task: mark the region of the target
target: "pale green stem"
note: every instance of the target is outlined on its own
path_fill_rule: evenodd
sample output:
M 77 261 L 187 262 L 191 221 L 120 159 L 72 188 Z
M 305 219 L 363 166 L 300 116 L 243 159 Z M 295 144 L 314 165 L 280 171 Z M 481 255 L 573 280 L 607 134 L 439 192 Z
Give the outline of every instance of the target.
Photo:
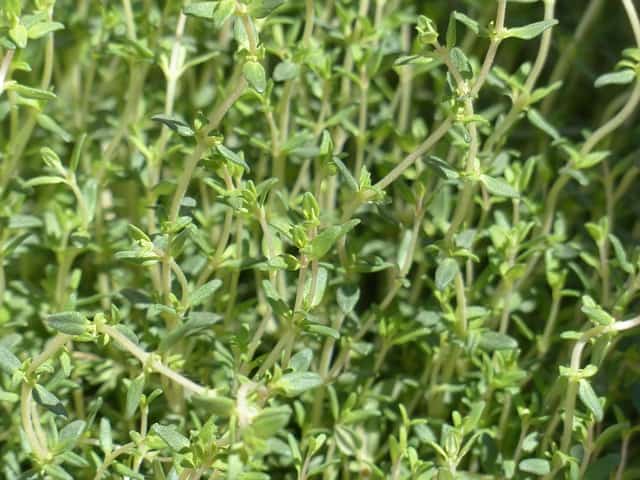
M 374 188 L 379 189 L 384 189 L 398 178 L 409 168 L 415 163 L 415 161 L 428 151 L 446 134 L 450 127 L 452 122 L 451 118 L 448 118 L 442 122 L 438 128 L 432 132 L 430 136 L 415 150 L 406 157 L 384 177 L 380 181 L 375 184 Z
M 157 359 L 155 354 L 151 354 L 146 352 L 136 345 L 114 327 L 109 325 L 104 324 L 98 326 L 98 331 L 109 336 L 113 339 L 123 348 L 135 357 L 144 365 L 148 367 L 191 392 L 197 395 L 202 395 L 215 396 L 213 391 L 190 380 L 167 366 Z
M 5 80 L 7 77 L 9 70 L 15 51 L 14 49 L 10 49 L 6 51 L 6 52 L 0 64 L 0 95 L 2 95 L 4 88 Z

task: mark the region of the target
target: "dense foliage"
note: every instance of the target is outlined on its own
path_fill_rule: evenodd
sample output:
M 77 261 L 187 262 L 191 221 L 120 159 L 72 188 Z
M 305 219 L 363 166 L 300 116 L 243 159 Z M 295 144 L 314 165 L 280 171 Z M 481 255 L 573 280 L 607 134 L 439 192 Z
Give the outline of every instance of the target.
M 640 352 L 640 223 L 637 107 L 640 100 L 640 22 L 633 0 L 228 0 L 197 2 L 177 0 L 1 0 L 0 5 L 0 477 L 8 479 L 342 479 L 639 478 Z

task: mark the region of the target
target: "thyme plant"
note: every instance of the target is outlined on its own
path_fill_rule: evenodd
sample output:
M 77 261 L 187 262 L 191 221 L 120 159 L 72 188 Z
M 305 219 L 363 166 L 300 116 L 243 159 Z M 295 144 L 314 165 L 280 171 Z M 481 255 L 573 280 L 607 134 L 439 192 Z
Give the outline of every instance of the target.
M 0 17 L 0 477 L 8 479 L 392 479 L 631 479 L 640 477 L 640 370 L 640 231 L 637 183 L 639 178 L 640 22 L 634 0 L 230 0 L 210 1 L 168 0 L 1 0 Z

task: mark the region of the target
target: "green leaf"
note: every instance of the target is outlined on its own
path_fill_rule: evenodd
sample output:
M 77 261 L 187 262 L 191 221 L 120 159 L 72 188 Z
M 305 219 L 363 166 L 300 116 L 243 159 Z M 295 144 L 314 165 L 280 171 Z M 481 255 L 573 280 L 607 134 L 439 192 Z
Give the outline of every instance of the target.
M 112 432 L 111 424 L 108 418 L 104 417 L 100 418 L 99 431 L 99 440 L 100 446 L 105 453 L 110 453 L 113 447 Z
M 456 23 L 455 12 L 452 12 L 450 16 L 446 33 L 446 48 L 450 50 L 454 48 L 456 44 L 457 36 L 457 27 Z
M 171 117 L 164 115 L 154 115 L 152 118 L 153 121 L 159 122 L 165 125 L 172 130 L 179 134 L 179 135 L 189 137 L 194 135 L 194 132 L 190 126 L 185 122 L 177 118 Z
M 53 100 L 57 98 L 55 94 L 50 91 L 37 88 L 29 87 L 15 83 L 11 83 L 6 86 L 6 89 L 13 91 L 19 94 L 20 96 L 36 100 L 42 100 L 46 101 Z
M 236 0 L 222 0 L 219 4 L 214 13 L 213 17 L 214 27 L 218 28 L 222 27 L 227 20 L 235 13 L 236 7 Z
M 556 140 L 560 138 L 560 134 L 540 113 L 540 112 L 532 108 L 528 110 L 527 115 L 528 120 L 535 126 L 541 130 L 546 133 L 552 138 Z
M 69 335 L 81 335 L 86 333 L 89 322 L 85 316 L 77 312 L 62 312 L 53 315 L 49 315 L 46 320 L 48 325 L 59 332 Z
M 55 184 L 66 183 L 66 181 L 64 178 L 56 176 L 40 176 L 31 179 L 24 183 L 26 186 L 31 187 L 47 185 L 51 185 Z
M 360 189 L 358 183 L 344 163 L 337 157 L 334 157 L 333 161 L 335 164 L 338 170 L 345 179 L 346 182 L 350 189 L 356 192 Z
M 451 258 L 446 258 L 439 264 L 436 270 L 435 277 L 435 284 L 437 289 L 441 291 L 445 290 L 447 287 L 455 277 L 459 270 L 458 264 L 455 259 Z
M 269 280 L 265 279 L 262 283 L 263 290 L 267 299 L 267 300 L 275 314 L 280 317 L 284 316 L 290 309 L 286 303 L 279 295 Z
M 575 161 L 575 167 L 578 169 L 584 169 L 592 167 L 598 164 L 610 155 L 608 151 L 596 151 L 588 154 L 577 157 Z
M 273 77 L 274 81 L 279 82 L 290 80 L 297 77 L 299 72 L 299 68 L 297 64 L 289 60 L 285 60 L 277 64 L 273 72 Z
M 170 348 L 184 338 L 186 338 L 207 330 L 213 325 L 223 319 L 220 315 L 208 312 L 190 312 L 187 322 L 175 328 L 165 335 L 162 339 L 159 346 L 159 350 L 164 351 Z
M 67 412 L 65 408 L 61 402 L 54 394 L 50 392 L 43 386 L 39 384 L 35 384 L 33 391 L 33 396 L 36 402 L 42 406 L 56 415 L 67 416 Z
M 305 252 L 313 259 L 320 259 L 328 253 L 338 239 L 347 233 L 360 223 L 360 221 L 356 219 L 339 226 L 333 226 L 329 227 L 324 230 L 312 240 L 309 246 L 305 248 Z
M 28 39 L 37 39 L 42 37 L 52 32 L 60 30 L 65 28 L 64 25 L 58 22 L 50 22 L 47 21 L 43 22 L 39 22 L 33 25 L 28 28 Z
M 157 423 L 152 426 L 151 431 L 157 435 L 175 452 L 179 452 L 190 446 L 190 440 L 178 432 L 174 426 L 165 426 Z
M 216 144 L 216 150 L 222 157 L 243 168 L 248 172 L 252 171 L 251 170 L 248 164 L 245 160 L 244 157 L 234 152 L 222 144 Z
M 579 382 L 579 388 L 578 392 L 581 400 L 584 404 L 591 412 L 594 416 L 598 422 L 602 422 L 604 414 L 601 403 L 588 380 L 582 379 Z
M 582 298 L 582 304 L 581 311 L 587 315 L 595 324 L 600 325 L 610 325 L 615 322 L 615 319 L 603 309 L 588 295 L 584 295 Z
M 251 426 L 254 433 L 261 438 L 268 438 L 280 432 L 289 422 L 291 411 L 290 407 L 286 406 L 274 407 L 270 407 L 265 409 L 254 418 Z
M 274 387 L 283 390 L 285 394 L 290 397 L 298 396 L 306 391 L 320 386 L 323 382 L 321 376 L 314 372 L 294 372 L 283 375 L 275 384 Z
M 472 19 L 466 15 L 460 12 L 454 11 L 452 15 L 458 21 L 464 25 L 476 34 L 479 34 L 480 28 L 478 22 Z
M 518 198 L 520 195 L 518 191 L 504 180 L 493 177 L 484 174 L 480 177 L 482 182 L 490 193 L 498 196 L 512 198 Z
M 145 376 L 143 372 L 131 381 L 127 389 L 125 409 L 125 418 L 128 419 L 132 418 L 140 404 L 145 384 Z
M 75 480 L 62 466 L 55 464 L 48 464 L 43 466 L 43 469 L 47 476 L 55 480 Z
M 243 73 L 245 78 L 252 87 L 259 93 L 264 93 L 266 86 L 266 76 L 264 68 L 259 62 L 255 61 L 247 61 L 243 67 Z
M 505 30 L 504 38 L 516 38 L 528 40 L 535 38 L 550 28 L 558 24 L 558 20 L 554 19 L 550 19 L 548 20 L 544 20 L 520 27 L 509 28 Z
M 27 44 L 28 32 L 24 25 L 20 23 L 16 23 L 14 27 L 9 30 L 9 36 L 15 43 L 19 48 L 25 48 Z
M 412 230 L 405 230 L 398 248 L 397 257 L 397 264 L 399 269 L 402 269 L 404 266 L 406 261 L 411 260 L 408 256 L 414 253 L 410 251 L 412 235 Z
M 19 359 L 10 351 L 6 348 L 0 344 L 0 369 L 10 375 L 12 375 L 15 371 L 21 367 L 21 363 Z
M 360 297 L 360 289 L 356 285 L 340 286 L 337 291 L 336 297 L 340 310 L 346 315 L 352 312 L 356 306 Z
M 249 14 L 255 18 L 263 18 L 267 16 L 280 6 L 284 4 L 286 0 L 251 0 L 249 4 Z
M 203 303 L 217 291 L 222 285 L 222 281 L 219 279 L 215 279 L 206 283 L 190 294 L 189 302 L 192 307 L 197 306 Z
M 60 432 L 57 448 L 61 451 L 70 450 L 76 445 L 83 433 L 86 427 L 86 422 L 82 420 L 75 420 L 66 425 Z
M 73 137 L 70 133 L 63 129 L 55 120 L 48 116 L 44 114 L 40 113 L 37 117 L 37 123 L 44 129 L 49 131 L 60 137 L 63 141 L 67 143 L 71 141 Z
M 85 143 L 87 138 L 87 134 L 83 133 L 79 138 L 76 143 L 75 147 L 74 147 L 70 164 L 70 169 L 73 173 L 77 170 L 81 157 Z
M 145 480 L 145 476 L 138 472 L 136 472 L 132 469 L 121 463 L 114 463 L 114 470 L 119 473 L 125 478 L 129 478 L 137 480 Z
M 10 217 L 9 221 L 8 228 L 13 229 L 29 229 L 42 227 L 43 223 L 41 219 L 37 217 L 31 215 L 15 214 Z
M 200 404 L 214 415 L 220 416 L 225 418 L 231 416 L 235 408 L 235 403 L 233 399 L 228 398 L 216 395 L 217 396 L 211 396 L 206 394 L 204 395 L 196 395 L 191 398 L 195 403 Z
M 306 348 L 294 354 L 291 358 L 289 365 L 290 368 L 297 372 L 305 372 L 309 369 L 313 356 L 313 352 L 310 348 Z
M 519 468 L 521 471 L 529 473 L 540 476 L 547 475 L 550 471 L 550 465 L 548 461 L 543 459 L 537 458 L 531 458 L 523 460 L 519 463 Z
M 213 20 L 215 10 L 219 3 L 218 1 L 205 1 L 203 2 L 195 2 L 188 5 L 183 8 L 183 12 L 185 15 L 212 20 Z
M 636 72 L 630 69 L 626 69 L 618 72 L 609 73 L 602 75 L 595 80 L 594 85 L 597 88 L 603 87 L 603 86 L 615 84 L 616 85 L 622 85 L 631 83 L 636 77 Z
M 334 338 L 335 339 L 340 339 L 340 333 L 333 328 L 324 325 L 312 323 L 305 324 L 305 330 L 310 333 Z
M 485 331 L 480 338 L 479 345 L 482 349 L 490 351 L 501 350 L 513 350 L 518 348 L 518 343 L 514 338 L 502 333 L 490 331 Z

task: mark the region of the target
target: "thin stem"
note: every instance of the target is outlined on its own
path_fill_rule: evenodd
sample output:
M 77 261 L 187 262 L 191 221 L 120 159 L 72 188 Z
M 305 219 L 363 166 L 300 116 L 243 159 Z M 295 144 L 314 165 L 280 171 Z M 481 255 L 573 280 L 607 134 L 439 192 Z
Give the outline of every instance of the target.
M 167 366 L 157 359 L 155 354 L 151 354 L 146 352 L 136 345 L 114 327 L 109 325 L 104 324 L 98 326 L 98 331 L 112 338 L 122 347 L 134 356 L 144 365 L 149 367 L 154 371 L 164 376 L 188 390 L 197 395 L 203 395 L 214 396 L 215 392 L 190 380 Z
M 310 40 L 313 32 L 314 24 L 314 0 L 305 0 L 305 23 L 303 35 L 302 42 L 305 47 L 309 47 Z
M 628 101 L 622 109 L 613 117 L 594 132 L 591 135 L 585 142 L 580 152 L 585 155 L 592 151 L 597 145 L 597 144 L 623 124 L 631 115 L 635 110 L 640 100 L 640 80 L 637 80 L 632 91 Z
M 502 40 L 502 35 L 504 28 L 506 9 L 506 0 L 498 0 L 498 3 L 495 26 L 495 33 L 492 39 L 488 50 L 482 65 L 480 73 L 470 92 L 470 97 L 475 97 L 478 93 L 484 84 L 494 63 L 498 47 Z
M 2 95 L 4 88 L 5 80 L 7 76 L 15 51 L 14 49 L 10 49 L 6 51 L 6 52 L 0 64 L 0 95 Z
M 581 45 L 586 34 L 597 18 L 605 0 L 591 0 L 582 17 L 579 24 L 569 45 L 562 49 L 561 55 L 554 67 L 550 77 L 549 84 L 553 84 L 563 79 L 565 79 L 570 68 L 574 65 L 573 60 L 576 54 L 578 45 Z M 546 97 L 541 108 L 543 115 L 547 114 L 555 103 L 555 99 L 558 93 L 557 89 Z
M 628 434 L 623 437 L 621 448 L 620 462 L 616 472 L 615 480 L 622 480 L 624 471 L 626 467 L 626 465 L 628 458 L 628 452 L 629 442 L 632 435 Z
M 22 425 L 31 448 L 37 459 L 47 459 L 49 452 L 46 443 L 41 441 L 35 429 L 32 416 L 33 414 L 33 399 L 32 395 L 33 389 L 33 385 L 26 381 L 22 384 L 21 391 L 21 403 L 20 407 L 21 413 Z M 32 360 L 25 374 L 27 378 L 33 375 L 40 366 L 55 355 L 58 351 L 64 347 L 71 337 L 64 334 L 59 334 L 49 341 L 44 350 Z
M 250 19 L 248 15 L 242 15 L 241 18 L 242 23 L 247 36 L 247 38 L 249 45 L 249 50 L 252 55 L 256 55 L 257 51 L 257 42 L 252 25 Z
M 203 142 L 199 142 L 196 146 L 192 153 L 185 162 L 183 172 L 179 178 L 177 187 L 172 200 L 169 213 L 169 221 L 174 223 L 177 218 L 180 205 L 187 190 L 194 171 L 199 161 L 207 147 Z M 209 123 L 203 134 L 204 138 L 212 131 L 217 129 L 224 116 L 239 97 L 244 93 L 246 86 L 246 81 L 243 77 L 236 80 L 235 87 L 219 106 L 213 111 L 209 117 Z
M 446 134 L 450 127 L 452 122 L 451 118 L 448 118 L 442 122 L 438 128 L 432 132 L 430 136 L 414 151 L 406 157 L 393 169 L 384 177 L 380 181 L 375 184 L 374 188 L 380 189 L 384 189 L 402 175 L 406 170 L 412 166 L 414 162 L 428 151 Z
M 577 341 L 572 351 L 570 367 L 573 371 L 577 371 L 580 367 L 582 353 L 588 341 L 593 338 L 607 332 L 620 332 L 640 326 L 640 315 L 628 320 L 616 322 L 608 326 L 597 326 L 583 333 L 582 337 Z M 570 445 L 576 396 L 578 387 L 578 383 L 574 378 L 569 378 L 569 383 L 566 395 L 564 414 L 564 426 L 561 444 L 561 451 L 567 453 Z
M 180 267 L 172 257 L 170 263 L 171 270 L 173 271 L 177 278 L 181 288 L 181 306 L 186 307 L 188 300 L 188 291 L 189 293 L 188 283 L 187 279 Z
M 123 7 L 125 15 L 125 21 L 127 29 L 127 36 L 132 40 L 136 40 L 136 34 L 135 21 L 132 9 L 130 0 L 122 0 Z

